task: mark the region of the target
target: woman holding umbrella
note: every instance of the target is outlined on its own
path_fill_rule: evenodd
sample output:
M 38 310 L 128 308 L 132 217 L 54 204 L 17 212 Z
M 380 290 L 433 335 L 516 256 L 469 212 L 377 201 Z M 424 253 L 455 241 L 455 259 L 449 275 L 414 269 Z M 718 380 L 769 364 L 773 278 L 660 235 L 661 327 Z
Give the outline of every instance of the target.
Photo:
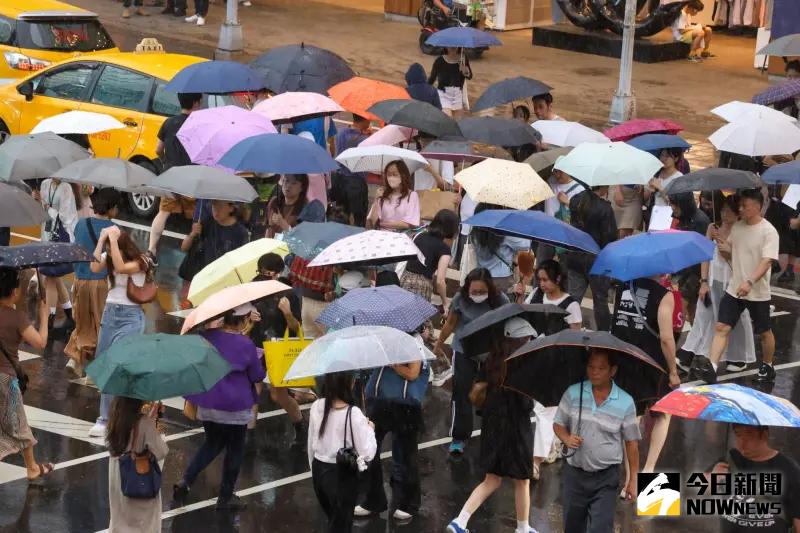
M 494 283 L 498 290 L 504 293 L 510 292 L 514 281 L 514 269 L 517 253 L 523 251 L 530 250 L 531 244 L 530 240 L 511 236 L 504 236 L 487 229 L 479 228 L 473 228 L 470 237 L 474 246 L 475 254 L 478 267 L 487 269 L 491 273 Z M 502 209 L 502 206 L 485 203 L 479 203 L 475 209 L 475 215 L 490 209 Z
M 300 221 L 319 222 L 324 221 L 325 207 L 317 200 L 309 201 L 307 196 L 310 185 L 308 174 L 286 174 L 281 177 L 280 185 L 277 195 L 270 200 L 267 206 L 267 225 L 266 238 L 273 238 L 277 234 L 281 234 L 296 226 Z
M 440 56 L 434 61 L 429 78 L 428 83 L 437 87 L 443 112 L 459 119 L 464 113 L 464 89 L 465 81 L 471 79 L 473 75 L 469 61 L 461 48 L 447 47 L 446 53 Z
M 367 217 L 367 227 L 371 229 L 381 229 L 395 231 L 402 231 L 420 226 L 420 208 L 418 195 L 414 190 L 412 177 L 409 168 L 403 160 L 396 160 L 387 164 L 383 173 L 383 187 L 380 195 L 373 204 Z
M 677 169 L 677 165 L 683 154 L 683 150 L 679 148 L 668 148 L 660 151 L 659 155 L 659 159 L 663 165 L 655 177 L 651 179 L 648 185 L 644 190 L 644 199 L 652 205 L 665 207 L 669 206 L 669 201 L 663 191 L 670 182 L 684 174 Z

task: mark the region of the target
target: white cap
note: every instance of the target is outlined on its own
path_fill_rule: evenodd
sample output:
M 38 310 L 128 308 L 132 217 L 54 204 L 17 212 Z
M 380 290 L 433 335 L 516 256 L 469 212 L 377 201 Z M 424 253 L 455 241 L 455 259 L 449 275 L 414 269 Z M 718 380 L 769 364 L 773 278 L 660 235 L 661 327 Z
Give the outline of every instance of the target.
M 234 316 L 242 316 L 247 315 L 256 310 L 256 308 L 249 302 L 240 305 L 236 307 L 232 310 Z
M 361 271 L 355 270 L 351 270 L 346 272 L 339 277 L 339 286 L 343 291 L 347 291 L 358 288 L 368 287 L 370 284 L 368 279 Z
M 519 317 L 514 317 L 505 321 L 504 326 L 504 331 L 505 337 L 512 338 L 537 337 L 537 331 L 531 326 L 529 322 Z

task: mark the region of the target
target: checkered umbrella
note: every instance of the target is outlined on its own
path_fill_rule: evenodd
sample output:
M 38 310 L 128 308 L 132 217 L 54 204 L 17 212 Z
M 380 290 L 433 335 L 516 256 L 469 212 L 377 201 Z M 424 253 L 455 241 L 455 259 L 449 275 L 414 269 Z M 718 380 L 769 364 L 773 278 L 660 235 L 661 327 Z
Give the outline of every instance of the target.
M 394 285 L 353 289 L 334 301 L 319 315 L 318 322 L 330 328 L 338 329 L 349 326 L 363 325 L 387 326 L 407 332 L 414 331 L 437 312 L 432 304 L 420 296 Z
M 752 103 L 764 105 L 770 105 L 785 100 L 794 98 L 800 94 L 800 79 L 791 79 L 770 87 L 760 93 L 753 96 Z

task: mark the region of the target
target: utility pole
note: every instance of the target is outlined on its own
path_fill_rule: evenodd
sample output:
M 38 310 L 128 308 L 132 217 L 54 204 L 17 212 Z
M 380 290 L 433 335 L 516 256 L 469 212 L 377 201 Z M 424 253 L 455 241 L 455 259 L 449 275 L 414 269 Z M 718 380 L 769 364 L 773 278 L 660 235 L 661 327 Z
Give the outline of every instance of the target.
M 619 124 L 633 117 L 635 110 L 635 98 L 631 90 L 634 46 L 635 36 L 635 25 L 637 5 L 637 0 L 626 0 L 624 16 L 624 23 L 618 88 L 612 100 L 609 120 L 610 124 Z
M 226 13 L 226 19 L 220 29 L 218 45 L 214 55 L 215 59 L 220 60 L 232 60 L 235 56 L 243 51 L 243 37 L 242 28 L 238 20 L 238 0 L 227 0 Z

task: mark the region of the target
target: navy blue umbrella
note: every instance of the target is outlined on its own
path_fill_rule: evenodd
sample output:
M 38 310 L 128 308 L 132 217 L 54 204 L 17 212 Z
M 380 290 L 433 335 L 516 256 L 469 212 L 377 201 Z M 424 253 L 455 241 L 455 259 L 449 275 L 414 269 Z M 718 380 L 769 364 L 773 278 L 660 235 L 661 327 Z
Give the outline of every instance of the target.
M 90 262 L 94 260 L 91 254 L 81 246 L 73 243 L 39 242 L 14 246 L 0 247 L 0 268 L 11 268 L 20 269 L 65 263 Z
M 589 234 L 540 211 L 494 210 L 485 210 L 467 219 L 462 223 L 475 227 L 482 227 L 504 235 L 526 238 L 572 250 L 596 254 L 600 252 L 600 247 Z
M 664 149 L 669 149 L 673 148 L 687 150 L 692 146 L 685 140 L 677 135 L 659 134 L 646 134 L 634 138 L 627 141 L 627 143 L 641 150 L 649 152 L 659 152 Z
M 199 62 L 188 66 L 179 71 L 165 87 L 166 90 L 178 93 L 197 93 L 220 94 L 244 91 L 257 91 L 265 88 L 265 81 L 259 73 L 246 65 L 232 61 L 215 61 Z
M 437 47 L 474 48 L 479 48 L 502 45 L 502 42 L 493 35 L 487 32 L 468 27 L 457 26 L 435 32 L 426 40 L 426 44 Z
M 237 171 L 249 171 L 253 172 L 287 174 L 304 173 L 324 173 L 338 169 L 339 165 L 327 151 L 314 142 L 295 135 L 275 134 L 264 134 L 250 137 L 236 144 L 220 159 L 219 164 Z
M 472 108 L 473 111 L 478 111 L 520 100 L 525 100 L 532 97 L 550 92 L 553 88 L 538 80 L 522 76 L 506 79 L 489 86 Z
M 287 244 L 290 252 L 307 260 L 312 260 L 327 247 L 340 239 L 365 231 L 364 228 L 332 222 L 303 222 L 284 234 L 284 240 Z
M 303 91 L 327 94 L 327 90 L 334 85 L 354 77 L 355 73 L 343 58 L 332 52 L 318 47 L 302 44 L 284 46 L 271 49 L 251 62 L 250 66 L 264 77 L 267 88 L 271 91 L 277 93 L 292 91 Z
M 407 332 L 414 332 L 427 320 L 436 314 L 437 310 L 430 302 L 420 296 L 395 285 L 353 289 L 331 303 L 319 316 L 318 322 L 328 327 L 337 329 L 357 325 L 384 326 L 395 328 Z
M 800 184 L 800 161 L 791 161 L 791 162 L 775 165 L 766 170 L 762 175 L 763 181 L 770 184 Z

